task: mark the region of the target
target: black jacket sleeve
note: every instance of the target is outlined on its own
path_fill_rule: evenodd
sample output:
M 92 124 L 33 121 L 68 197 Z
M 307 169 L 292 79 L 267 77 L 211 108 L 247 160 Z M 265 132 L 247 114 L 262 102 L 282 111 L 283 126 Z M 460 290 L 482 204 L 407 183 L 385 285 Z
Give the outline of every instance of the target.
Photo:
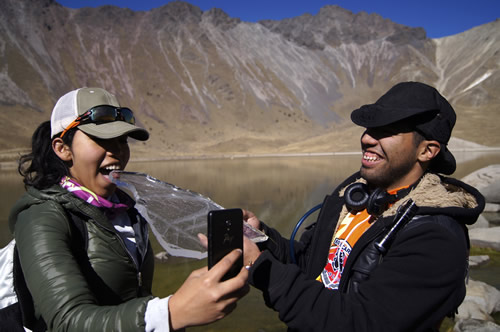
M 465 235 L 461 232 L 454 232 L 442 224 L 455 223 L 453 219 L 442 216 L 426 216 L 430 222 L 422 222 L 399 233 L 389 252 L 371 274 L 370 279 L 361 284 L 358 293 L 329 290 L 319 282 L 308 276 L 297 266 L 281 261 L 270 251 L 264 251 L 250 270 L 250 283 L 262 291 L 267 305 L 279 312 L 280 319 L 288 325 L 291 330 L 306 331 L 423 331 L 431 329 L 438 321 L 457 306 L 462 300 L 465 294 L 465 281 L 467 248 Z

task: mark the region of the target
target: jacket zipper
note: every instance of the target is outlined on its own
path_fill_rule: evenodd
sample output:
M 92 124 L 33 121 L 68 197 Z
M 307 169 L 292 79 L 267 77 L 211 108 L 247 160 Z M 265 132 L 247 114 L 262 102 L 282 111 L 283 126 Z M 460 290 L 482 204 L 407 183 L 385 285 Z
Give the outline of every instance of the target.
M 376 223 L 380 221 L 380 219 L 374 221 L 370 228 L 364 232 L 356 243 L 357 248 L 352 251 L 347 261 L 346 265 L 343 270 L 347 271 L 346 277 L 341 278 L 338 290 L 345 292 L 348 286 L 353 273 L 352 268 L 359 257 L 359 255 L 363 253 L 366 247 L 373 244 L 376 239 L 380 236 L 385 228 L 383 224 L 379 223 L 377 226 Z M 373 232 L 373 234 L 369 233 Z
M 124 249 L 128 256 L 133 262 L 137 272 L 136 275 L 136 279 L 138 287 L 137 288 L 137 294 L 140 296 L 142 284 L 143 283 L 141 270 L 139 264 L 129 251 L 126 246 L 123 240 L 114 227 L 109 227 L 105 224 L 97 219 L 89 216 L 92 215 L 91 211 L 87 213 L 86 212 L 87 209 L 83 209 L 82 212 L 90 217 L 89 220 L 93 220 L 93 223 L 99 227 L 110 232 L 112 232 L 121 244 L 122 248 Z M 149 246 L 146 247 L 146 252 L 142 258 L 146 256 L 148 249 L 149 251 Z M 131 222 L 132 221 L 131 216 L 127 214 Z
M 139 287 L 142 287 L 142 272 L 140 271 L 139 270 L 137 275 L 138 283 Z
M 126 253 L 133 263 L 136 268 L 137 273 L 136 274 L 137 285 L 138 285 L 137 289 L 137 293 L 140 297 L 141 294 L 140 287 L 141 289 L 143 281 L 142 278 L 142 273 L 139 266 L 137 261 L 134 259 L 132 255 L 126 247 L 124 241 L 114 228 L 111 229 L 97 222 L 95 223 L 100 227 L 104 228 L 106 230 L 111 232 L 117 237 L 119 242 Z
M 142 273 L 139 266 L 137 261 L 133 257 L 132 255 L 126 247 L 126 246 L 122 238 L 115 232 L 115 234 L 118 238 L 120 243 L 121 243 L 122 247 L 133 262 L 135 267 L 137 271 L 136 276 L 138 287 L 137 292 L 140 296 L 140 289 L 142 286 Z

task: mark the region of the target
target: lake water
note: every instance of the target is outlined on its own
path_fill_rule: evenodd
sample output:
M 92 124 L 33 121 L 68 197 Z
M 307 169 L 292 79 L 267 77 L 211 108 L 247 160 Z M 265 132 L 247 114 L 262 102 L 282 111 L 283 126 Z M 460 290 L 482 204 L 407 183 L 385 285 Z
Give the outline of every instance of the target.
M 226 208 L 239 207 L 253 211 L 259 218 L 280 231 L 284 236 L 289 236 L 299 218 L 312 207 L 322 202 L 325 195 L 330 193 L 342 180 L 360 168 L 360 154 L 353 155 L 310 157 L 280 157 L 161 161 L 149 162 L 130 162 L 126 170 L 150 174 L 154 177 L 182 188 L 198 192 L 210 198 Z M 265 307 L 261 294 L 253 288 L 248 296 L 240 301 L 234 313 L 225 319 L 209 326 L 189 329 L 196 331 L 234 331 L 236 325 L 238 331 L 285 331 L 285 327 L 279 320 L 275 312 Z M 168 262 L 156 264 L 154 291 L 155 295 L 165 296 L 174 292 L 193 269 L 205 266 L 207 260 L 195 261 L 186 259 L 172 258 Z M 21 178 L 15 170 L 2 170 L 0 177 L 0 246 L 4 246 L 12 237 L 8 229 L 7 220 L 9 209 L 24 191 Z M 461 152 L 454 153 L 458 161 L 458 166 L 454 177 L 459 178 L 488 165 L 500 163 L 500 153 L 481 153 Z M 313 222 L 316 216 L 316 212 L 309 218 L 308 223 Z M 493 283 L 498 285 L 498 273 L 493 279 Z M 161 250 L 158 244 L 154 243 L 155 252 Z M 493 277 L 483 270 L 490 282 Z

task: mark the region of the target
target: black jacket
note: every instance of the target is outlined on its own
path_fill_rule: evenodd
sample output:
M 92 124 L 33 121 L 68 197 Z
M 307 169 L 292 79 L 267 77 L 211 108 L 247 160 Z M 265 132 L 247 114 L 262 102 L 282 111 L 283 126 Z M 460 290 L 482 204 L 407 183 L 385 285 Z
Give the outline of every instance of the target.
M 280 319 L 288 325 L 292 331 L 430 331 L 448 314 L 457 308 L 464 298 L 469 244 L 466 224 L 474 223 L 484 207 L 484 198 L 477 190 L 457 180 L 427 173 L 416 187 L 403 199 L 384 212 L 362 236 L 354 246 L 345 266 L 338 290 L 326 289 L 321 282 L 315 280 L 324 268 L 332 238 L 338 221 L 343 219 L 348 212 L 344 204 L 343 192 L 346 186 L 361 179 L 358 172 L 339 186 L 331 195 L 326 197 L 316 223 L 307 228 L 300 241 L 295 243 L 295 254 L 297 265 L 289 263 L 289 241 L 281 237 L 277 231 L 264 225 L 264 229 L 270 237 L 263 252 L 250 271 L 250 283 L 262 290 L 267 305 L 279 312 Z M 390 228 L 397 208 L 411 198 L 416 202 L 419 208 L 415 217 L 405 228 L 398 233 L 389 251 L 370 274 L 368 279 L 360 284 L 357 292 L 350 288 L 353 267 L 364 257 L 364 253 L 384 231 Z

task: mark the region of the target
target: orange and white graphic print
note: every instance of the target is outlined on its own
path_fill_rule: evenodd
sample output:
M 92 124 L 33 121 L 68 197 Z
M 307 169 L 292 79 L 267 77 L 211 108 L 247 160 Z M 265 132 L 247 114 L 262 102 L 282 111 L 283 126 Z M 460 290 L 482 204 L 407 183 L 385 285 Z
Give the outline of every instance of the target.
M 324 286 L 330 289 L 338 289 L 343 270 L 352 248 L 361 236 L 370 226 L 371 216 L 364 210 L 354 215 L 349 213 L 343 220 L 334 236 L 331 244 L 327 261 L 324 269 L 318 278 L 318 280 L 323 282 Z

